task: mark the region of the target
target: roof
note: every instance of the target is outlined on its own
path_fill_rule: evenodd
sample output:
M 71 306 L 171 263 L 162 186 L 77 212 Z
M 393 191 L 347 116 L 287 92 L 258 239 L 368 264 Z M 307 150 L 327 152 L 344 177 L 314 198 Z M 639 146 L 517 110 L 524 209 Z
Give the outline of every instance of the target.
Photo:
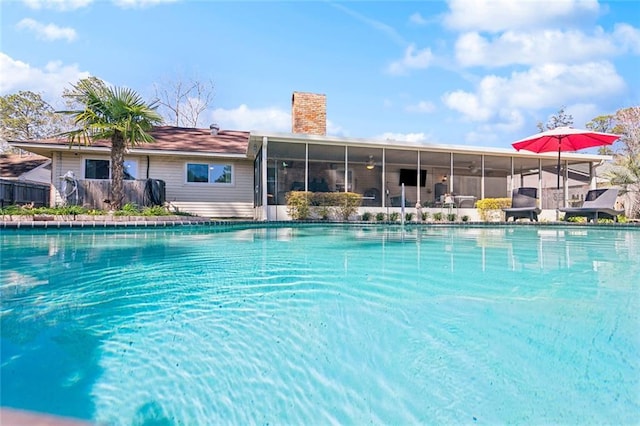
M 423 142 L 400 141 L 391 139 L 384 140 L 380 139 L 349 138 L 329 136 L 325 136 L 258 131 L 253 130 L 250 136 L 250 143 L 255 151 L 265 137 L 271 142 L 275 141 L 282 142 L 339 145 L 345 145 L 357 147 L 369 147 L 408 150 L 417 150 L 435 152 L 484 155 L 521 158 L 544 158 L 557 159 L 557 153 L 536 153 L 525 151 L 516 151 L 510 144 L 504 148 L 446 144 L 438 144 Z M 610 155 L 591 154 L 583 152 L 562 152 L 562 159 L 580 162 L 585 161 L 599 162 L 612 159 Z
M 527 152 L 518 152 L 513 147 L 497 148 L 408 142 L 404 141 L 337 137 L 255 131 L 242 131 L 220 130 L 217 135 L 212 135 L 210 129 L 202 129 L 167 126 L 157 126 L 150 133 L 155 139 L 155 143 L 141 144 L 130 150 L 131 154 L 152 155 L 216 156 L 235 158 L 252 159 L 258 151 L 264 139 L 283 142 L 358 146 L 410 150 L 421 150 L 434 152 L 471 154 L 525 158 L 557 158 L 557 154 L 551 153 L 540 154 Z M 45 156 L 52 156 L 54 152 L 70 148 L 67 139 L 49 139 L 33 141 L 10 141 L 11 145 Z M 589 161 L 595 162 L 608 160 L 612 157 L 594 154 L 567 152 L 562 154 L 562 160 L 573 162 Z M 104 152 L 110 149 L 110 141 L 102 140 L 80 149 L 86 152 Z
M 47 157 L 34 154 L 0 154 L 0 177 L 10 179 L 17 179 L 22 175 L 50 161 Z
M 156 142 L 137 145 L 132 151 L 154 153 L 168 152 L 177 153 L 196 153 L 246 156 L 250 133 L 241 131 L 221 130 L 214 136 L 209 129 L 188 128 L 169 126 L 158 126 L 149 132 L 154 138 Z M 68 149 L 69 143 L 67 139 L 53 138 L 52 139 L 28 141 L 10 141 L 11 144 L 33 152 L 45 153 L 62 148 Z M 102 150 L 111 148 L 110 140 L 96 140 L 89 147 L 93 150 L 97 149 Z

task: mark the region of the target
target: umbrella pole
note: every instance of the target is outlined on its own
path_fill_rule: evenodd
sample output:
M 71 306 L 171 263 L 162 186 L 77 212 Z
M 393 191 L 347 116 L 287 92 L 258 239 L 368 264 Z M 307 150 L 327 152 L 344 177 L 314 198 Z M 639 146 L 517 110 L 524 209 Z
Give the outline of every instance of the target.
M 560 144 L 559 142 L 558 154 L 557 171 L 557 189 L 560 189 L 560 171 L 561 161 L 560 157 L 561 153 Z

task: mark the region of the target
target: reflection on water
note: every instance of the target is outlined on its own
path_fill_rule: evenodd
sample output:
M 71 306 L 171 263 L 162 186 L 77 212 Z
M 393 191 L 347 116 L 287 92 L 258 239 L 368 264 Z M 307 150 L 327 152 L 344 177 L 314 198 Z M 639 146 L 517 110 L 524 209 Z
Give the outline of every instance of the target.
M 636 230 L 541 227 L 488 227 L 311 226 L 303 227 L 270 227 L 213 233 L 211 228 L 121 231 L 9 232 L 1 234 L 0 278 L 2 350 L 2 406 L 88 419 L 100 424 L 357 423 L 397 424 L 452 423 L 632 423 L 640 405 L 639 317 L 640 239 Z

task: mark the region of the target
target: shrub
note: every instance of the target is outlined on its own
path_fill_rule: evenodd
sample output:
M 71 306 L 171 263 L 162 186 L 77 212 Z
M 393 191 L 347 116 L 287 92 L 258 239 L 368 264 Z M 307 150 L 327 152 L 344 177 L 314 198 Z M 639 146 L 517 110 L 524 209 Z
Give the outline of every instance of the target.
M 398 221 L 399 217 L 400 217 L 400 213 L 398 212 L 393 212 L 389 214 L 389 221 L 394 222 Z
M 586 223 L 587 221 L 587 217 L 573 216 L 572 217 L 564 218 L 567 222 L 576 223 Z
M 359 194 L 348 192 L 323 192 L 315 193 L 299 191 L 293 191 L 287 195 L 287 203 L 290 215 L 295 219 L 308 219 L 312 212 L 324 220 L 328 219 L 332 216 L 336 216 L 346 221 L 350 217 L 356 213 L 358 208 L 361 204 L 362 196 Z
M 496 217 L 496 212 L 499 216 L 502 214 L 501 209 L 503 208 L 507 208 L 511 206 L 511 198 L 485 198 L 476 202 L 476 207 L 479 213 L 481 220 L 488 221 Z
M 347 221 L 349 217 L 355 214 L 361 204 L 362 200 L 362 195 L 350 192 L 343 193 L 336 193 L 339 195 L 338 198 L 337 209 L 339 213 L 343 220 Z
M 412 221 L 413 219 L 414 214 L 410 212 L 406 213 L 405 214 L 405 221 L 408 222 Z
M 439 212 L 437 212 L 433 214 L 433 219 L 436 221 L 442 221 L 443 217 L 443 213 Z
M 463 215 L 461 218 L 462 221 L 464 222 L 468 222 L 469 220 L 470 219 L 468 215 Z
M 614 223 L 615 221 L 613 219 L 607 218 L 598 218 L 597 221 L 597 223 Z
M 128 203 L 124 205 L 123 205 L 121 209 L 117 211 L 114 212 L 114 215 L 119 216 L 130 216 L 139 215 L 140 211 L 136 205 L 132 203 Z
M 377 212 L 375 217 L 376 219 L 376 221 L 384 221 L 385 219 L 385 213 L 381 212 Z
M 287 208 L 288 212 L 292 219 L 297 220 L 305 220 L 309 218 L 310 214 L 310 207 L 313 193 L 302 191 L 290 191 L 286 196 Z
M 365 221 L 370 221 L 372 216 L 373 215 L 369 212 L 364 212 L 362 215 L 362 220 Z
M 162 206 L 154 206 L 150 207 L 144 207 L 141 213 L 144 216 L 163 216 L 168 214 L 167 210 Z
M 453 213 L 448 213 L 447 216 L 447 220 L 452 222 L 457 220 L 457 214 Z
M 423 221 L 427 221 L 430 217 L 430 213 L 428 212 L 422 212 L 421 217 Z

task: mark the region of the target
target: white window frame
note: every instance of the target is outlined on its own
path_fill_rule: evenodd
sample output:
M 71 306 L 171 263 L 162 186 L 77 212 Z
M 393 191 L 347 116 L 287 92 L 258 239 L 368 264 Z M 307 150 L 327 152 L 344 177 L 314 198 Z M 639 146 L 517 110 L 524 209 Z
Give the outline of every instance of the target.
M 235 165 L 230 162 L 206 162 L 190 161 L 185 163 L 185 174 L 184 176 L 185 184 L 192 185 L 198 185 L 221 186 L 231 186 L 235 185 Z M 207 174 L 207 182 L 195 182 L 189 181 L 189 165 L 206 165 L 208 173 Z M 230 166 L 230 182 L 211 182 L 211 171 L 215 166 L 223 167 Z

